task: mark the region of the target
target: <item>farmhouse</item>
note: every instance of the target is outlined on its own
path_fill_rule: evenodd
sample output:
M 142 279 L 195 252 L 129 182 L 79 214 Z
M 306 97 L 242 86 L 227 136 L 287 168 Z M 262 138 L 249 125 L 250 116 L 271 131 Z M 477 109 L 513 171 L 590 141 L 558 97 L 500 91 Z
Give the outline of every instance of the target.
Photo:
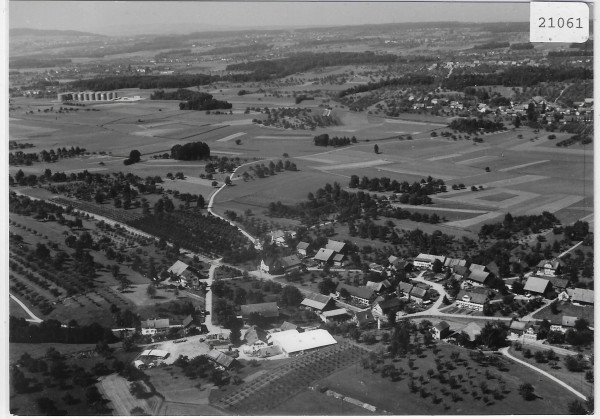
M 468 277 L 470 273 L 470 271 L 466 266 L 462 266 L 458 265 L 460 266 L 455 266 L 452 268 L 454 275 L 455 279 L 456 279 L 460 280 Z
M 533 276 L 530 276 L 524 286 L 524 291 L 528 292 L 532 294 L 540 295 L 544 295 L 550 288 L 551 290 L 551 285 L 549 280 Z
M 375 320 L 373 316 L 372 311 L 368 309 L 362 311 L 356 312 L 355 313 L 352 319 L 352 320 L 359 328 L 366 327 L 375 322 Z
M 372 311 L 374 317 L 378 318 L 382 317 L 387 316 L 387 314 L 391 312 L 398 311 L 402 305 L 402 303 L 399 299 L 394 297 L 395 298 L 390 298 L 379 302 L 374 305 Z
M 179 260 L 178 259 L 171 267 L 167 269 L 167 273 L 173 275 L 179 279 L 183 286 L 188 285 L 186 284 L 198 278 L 192 268 L 187 264 Z
M 472 270 L 466 279 L 467 282 L 474 286 L 482 287 L 486 285 L 490 278 L 490 273 L 482 270 Z
M 332 240 L 328 240 L 328 244 L 324 247 L 327 249 L 332 250 L 337 253 L 343 253 L 345 249 L 345 243 L 343 242 Z
M 193 327 L 195 327 L 201 330 L 206 329 L 206 325 L 202 323 L 204 323 L 204 317 L 190 314 L 183 320 L 182 325 L 184 329 L 189 329 Z
M 544 279 L 548 279 L 552 285 L 553 289 L 559 292 L 566 290 L 569 286 L 570 284 L 570 280 L 566 278 L 563 278 L 554 276 L 550 276 L 546 278 L 541 278 Z
M 247 345 L 256 346 L 265 346 L 268 340 L 267 337 L 267 332 L 260 328 L 256 326 L 251 326 L 244 335 L 244 339 Z
M 538 263 L 537 268 L 537 273 L 540 275 L 551 276 L 553 277 L 561 274 L 563 269 L 565 265 L 563 261 L 557 258 L 552 260 L 543 260 Z
M 411 272 L 413 268 L 413 264 L 409 261 L 403 260 L 405 259 L 398 258 L 395 256 L 390 256 L 388 259 L 389 265 L 389 269 L 396 271 L 404 270 L 406 272 Z
M 586 289 L 578 288 L 574 288 L 572 295 L 572 302 L 585 305 L 594 305 L 594 291 Z
M 418 303 L 421 303 L 429 301 L 429 294 L 428 290 L 415 286 L 414 286 L 410 292 L 409 296 L 411 301 L 412 300 Z
M 159 333 L 166 332 L 170 327 L 170 319 L 148 319 L 150 320 L 141 321 L 141 329 L 142 335 L 153 335 Z
M 261 259 L 261 263 L 258 269 L 266 273 L 270 273 L 272 274 L 281 272 L 283 268 L 282 262 L 276 258 L 272 257 L 269 258 Z
M 336 309 L 322 312 L 319 317 L 320 317 L 323 322 L 332 321 L 339 322 L 347 320 L 350 316 L 346 310 L 347 309 L 341 308 L 340 309 Z
M 448 323 L 444 321 L 441 321 L 435 325 L 431 328 L 431 332 L 434 338 L 438 340 L 442 339 L 446 337 L 450 334 L 450 327 Z
M 341 267 L 345 265 L 346 263 L 346 257 L 345 255 L 340 253 L 341 254 L 335 254 L 335 255 L 332 260 L 333 261 L 333 265 L 337 267 Z
M 458 266 L 464 267 L 467 265 L 467 261 L 463 259 L 451 258 L 446 258 L 446 259 L 444 263 L 444 267 L 447 268 L 453 269 Z
M 458 307 L 476 311 L 483 311 L 485 306 L 489 300 L 489 297 L 485 294 L 484 294 L 462 290 L 458 294 L 456 300 L 456 304 Z
M 408 298 L 413 287 L 412 283 L 400 282 L 398 285 L 398 295 L 407 297 Z
M 308 331 L 301 333 L 295 330 L 291 330 L 273 333 L 270 337 L 272 344 L 280 347 L 283 353 L 288 356 L 292 356 L 304 353 L 305 352 L 332 345 L 338 343 L 326 330 L 316 329 L 317 330 Z
M 315 311 L 321 312 L 331 308 L 334 304 L 334 300 L 331 297 L 314 293 L 308 294 L 301 304 L 302 306 L 306 307 Z
M 276 319 L 279 315 L 279 309 L 276 302 L 268 302 L 267 303 L 249 304 L 245 305 L 241 305 L 241 312 L 242 318 L 244 322 L 248 322 L 249 318 L 251 314 L 257 314 L 266 319 Z
M 537 331 L 535 326 L 527 322 L 513 320 L 509 326 L 510 336 L 511 339 L 516 339 L 521 338 L 531 340 L 537 340 Z
M 313 259 L 318 262 L 322 264 L 326 264 L 330 262 L 333 258 L 335 253 L 332 249 L 321 248 L 314 257 Z
M 369 281 L 364 285 L 367 287 L 372 289 L 379 294 L 383 292 L 387 289 L 391 288 L 391 283 L 387 280 L 385 280 L 381 282 L 375 282 Z
M 469 267 L 470 270 L 473 271 L 485 271 L 486 269 L 487 268 L 483 265 L 475 264 L 470 264 Z
M 413 260 L 413 265 L 418 268 L 425 269 L 431 269 L 433 264 L 436 259 L 439 260 L 443 264 L 445 261 L 445 256 L 441 256 L 426 254 L 420 254 Z
M 308 250 L 309 246 L 309 243 L 301 241 L 301 242 L 298 243 L 296 247 L 297 253 L 304 257 L 308 256 L 307 255 Z
M 287 271 L 300 268 L 302 264 L 302 263 L 299 258 L 295 255 L 290 255 L 292 256 L 287 256 L 282 258 L 281 260 L 281 264 L 284 270 Z
M 214 363 L 220 367 L 224 369 L 229 369 L 235 360 L 235 359 L 227 355 L 220 351 L 213 349 L 206 354 L 207 358 Z
M 342 289 L 346 289 L 350 295 L 352 301 L 359 304 L 368 305 L 376 298 L 376 293 L 372 289 L 365 287 L 356 287 L 348 285 L 342 285 L 338 293 L 339 298 L 339 293 Z

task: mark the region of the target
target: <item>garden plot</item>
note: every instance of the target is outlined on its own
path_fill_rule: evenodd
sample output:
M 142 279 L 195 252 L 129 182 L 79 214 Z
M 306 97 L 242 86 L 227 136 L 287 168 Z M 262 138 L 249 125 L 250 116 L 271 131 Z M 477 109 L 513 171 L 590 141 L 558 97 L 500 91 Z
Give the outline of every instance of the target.
M 484 205 L 499 209 L 503 209 L 515 206 L 540 196 L 538 194 L 509 189 L 498 188 L 490 190 L 486 190 L 478 192 L 475 192 L 454 198 L 463 202 L 475 205 Z M 505 199 L 499 200 L 494 199 L 500 194 L 505 194 L 500 196 L 501 199 L 504 196 L 512 196 Z M 486 197 L 491 197 L 491 199 L 486 199 Z

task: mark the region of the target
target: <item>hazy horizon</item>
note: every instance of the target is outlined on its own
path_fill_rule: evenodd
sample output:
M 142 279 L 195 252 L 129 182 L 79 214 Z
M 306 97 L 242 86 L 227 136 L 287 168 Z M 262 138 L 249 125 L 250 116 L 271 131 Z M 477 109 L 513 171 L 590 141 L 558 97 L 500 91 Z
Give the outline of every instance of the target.
M 416 22 L 454 21 L 475 23 L 484 22 L 502 22 L 527 21 L 529 17 L 529 3 L 433 2 L 329 2 L 325 3 L 307 2 L 197 2 L 136 1 L 116 2 L 89 1 L 9 1 L 9 28 L 55 29 L 84 31 L 105 35 L 161 34 L 219 30 L 266 29 L 335 26 Z

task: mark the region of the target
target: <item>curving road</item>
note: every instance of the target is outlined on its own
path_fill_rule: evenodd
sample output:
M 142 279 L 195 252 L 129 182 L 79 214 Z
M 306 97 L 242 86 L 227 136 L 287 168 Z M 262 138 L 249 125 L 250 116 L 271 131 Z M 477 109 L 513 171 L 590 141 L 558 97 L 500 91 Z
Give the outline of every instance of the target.
M 509 347 L 504 347 L 499 350 L 500 353 L 508 358 L 529 368 L 541 374 L 560 385 L 568 390 L 574 394 L 578 397 L 584 400 L 588 398 L 567 384 L 548 373 L 536 367 L 513 356 L 509 352 Z

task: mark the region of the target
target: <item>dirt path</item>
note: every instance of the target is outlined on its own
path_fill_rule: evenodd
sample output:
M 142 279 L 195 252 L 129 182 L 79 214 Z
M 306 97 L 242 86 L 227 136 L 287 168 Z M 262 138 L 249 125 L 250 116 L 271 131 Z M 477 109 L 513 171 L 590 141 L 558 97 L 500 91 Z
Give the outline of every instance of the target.
M 28 319 L 25 320 L 32 323 L 41 323 L 43 320 L 38 317 L 21 301 L 18 298 L 11 294 L 9 294 L 12 299 L 21 306 L 21 308 L 31 317 Z

